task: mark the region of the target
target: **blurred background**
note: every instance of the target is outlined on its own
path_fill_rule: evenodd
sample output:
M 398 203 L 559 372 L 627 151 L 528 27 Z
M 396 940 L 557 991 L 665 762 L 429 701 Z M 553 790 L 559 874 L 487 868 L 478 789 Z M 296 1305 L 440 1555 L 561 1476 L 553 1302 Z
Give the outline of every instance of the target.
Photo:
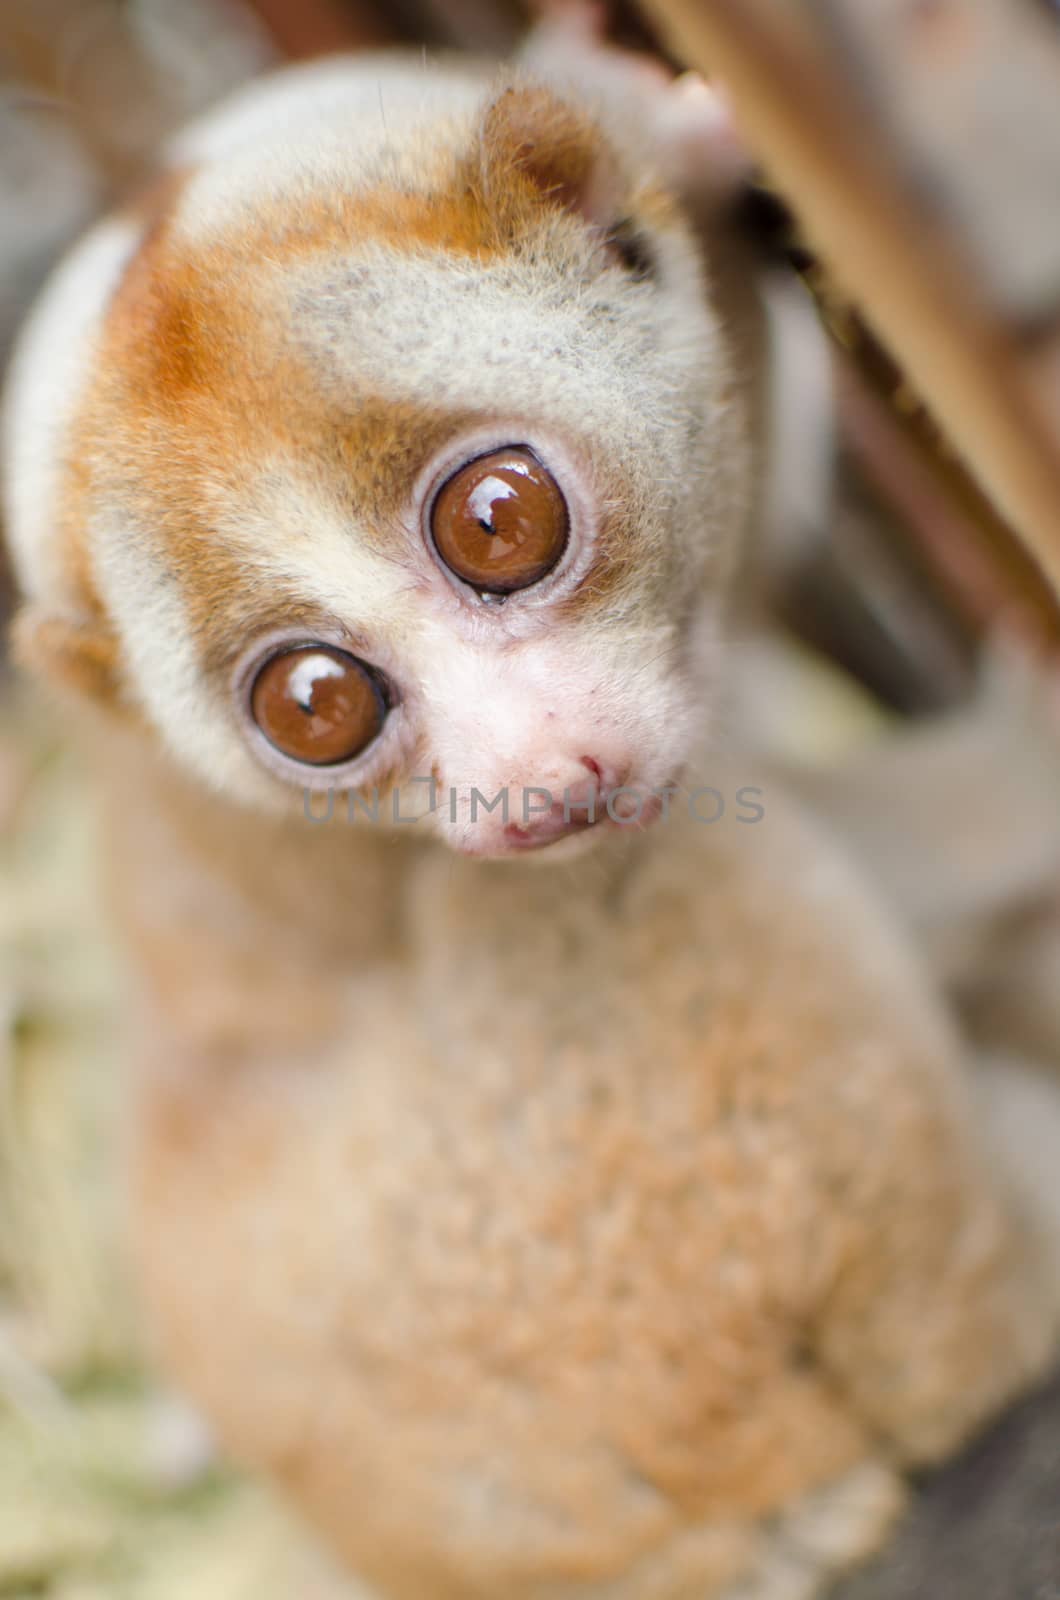
M 1003 1058 L 1029 1082 L 1060 1075 L 1060 608 L 1049 571 L 1060 541 L 1060 343 L 1060 7 L 1052 0 L 781 0 L 698 0 L 720 30 L 720 69 L 756 156 L 728 217 L 755 293 L 770 384 L 763 405 L 771 458 L 760 541 L 749 555 L 733 620 L 731 711 L 742 738 L 829 818 L 875 872 L 950 995 L 973 1052 Z M 120 1164 L 122 1085 L 115 1068 L 120 987 L 95 884 L 92 793 L 57 717 L 0 662 L 0 1597 L 66 1600 L 262 1600 L 330 1594 L 332 1582 L 267 1495 L 220 1465 L 200 1424 L 150 1376 L 122 1263 Z M 0 0 L 0 364 L 47 270 L 86 224 L 148 177 L 168 134 L 242 82 L 286 60 L 390 44 L 508 55 L 544 6 L 488 0 Z M 926 1512 L 893 1564 L 855 1591 L 866 1600 L 1059 1600 L 1060 1393 L 1052 1393 L 925 1498 Z M 694 0 L 594 7 L 600 31 L 614 48 L 652 52 L 673 71 L 704 67 Z M 979 412 L 955 382 L 929 411 L 931 316 L 990 355 Z M 872 332 L 893 327 L 886 292 L 909 279 L 909 261 L 957 289 L 927 312 L 907 295 L 908 343 Z M 761 106 L 789 92 L 793 139 L 805 122 L 807 162 L 792 167 Z M 1028 494 L 1010 496 L 1004 408 L 1026 420 Z M 885 223 L 895 194 L 891 231 L 868 269 L 833 221 Z M 988 1540 L 925 1579 L 946 1527 L 972 1520 Z M 831 190 L 828 145 L 839 131 L 855 163 Z M 1001 1523 L 964 1513 L 987 1483 Z M 0 567 L 0 618 L 15 603 L 9 575 Z

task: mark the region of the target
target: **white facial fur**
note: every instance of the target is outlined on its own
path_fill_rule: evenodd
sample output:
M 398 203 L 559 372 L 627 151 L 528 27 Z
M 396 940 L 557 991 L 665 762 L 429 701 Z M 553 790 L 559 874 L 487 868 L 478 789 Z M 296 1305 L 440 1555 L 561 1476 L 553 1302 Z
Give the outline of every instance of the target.
M 64 612 L 73 603 L 57 527 L 65 439 L 92 364 L 102 310 L 139 243 L 141 230 L 134 222 L 117 219 L 95 228 L 53 276 L 46 294 L 26 326 L 12 359 L 0 419 L 0 478 L 4 491 L 4 518 L 12 557 L 23 592 Z

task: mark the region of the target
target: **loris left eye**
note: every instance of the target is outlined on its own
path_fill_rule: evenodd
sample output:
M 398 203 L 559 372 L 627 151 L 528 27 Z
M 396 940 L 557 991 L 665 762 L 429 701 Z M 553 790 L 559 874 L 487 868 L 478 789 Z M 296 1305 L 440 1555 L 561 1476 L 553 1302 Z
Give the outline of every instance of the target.
M 450 477 L 437 494 L 431 512 L 431 536 L 440 559 L 458 577 L 482 593 L 506 595 L 537 583 L 557 564 L 567 544 L 569 525 L 567 505 L 555 479 L 531 451 L 519 445 L 492 452 L 468 463 Z
M 251 687 L 250 706 L 254 721 L 271 744 L 291 760 L 314 766 L 331 766 L 353 759 L 380 734 L 388 709 L 377 674 L 357 658 L 331 645 L 308 644 L 282 650 L 273 656 L 259 669 Z

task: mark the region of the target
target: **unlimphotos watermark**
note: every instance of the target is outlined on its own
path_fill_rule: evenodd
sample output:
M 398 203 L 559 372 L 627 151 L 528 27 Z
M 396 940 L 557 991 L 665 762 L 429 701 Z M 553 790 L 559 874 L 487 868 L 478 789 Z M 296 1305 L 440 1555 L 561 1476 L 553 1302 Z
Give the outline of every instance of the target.
M 590 825 L 607 818 L 619 826 L 645 826 L 650 822 L 668 822 L 680 806 L 693 822 L 711 826 L 726 817 L 751 826 L 765 817 L 764 790 L 747 784 L 728 794 L 715 786 L 643 788 L 623 785 L 606 791 L 576 792 L 566 787 L 559 797 L 545 786 L 502 787 L 489 797 L 478 787 L 444 789 L 435 777 L 413 777 L 400 787 L 387 791 L 388 805 L 377 786 L 367 793 L 354 789 L 303 790 L 303 808 L 306 819 L 316 825 L 332 822 L 336 816 L 336 793 L 343 797 L 346 821 L 413 825 L 445 808 L 451 823 L 476 824 L 482 816 L 498 816 L 504 825 L 514 821 L 529 827 L 536 818 L 561 814 L 565 826 L 580 821 Z M 402 800 L 411 786 L 424 786 L 428 790 L 426 807 L 410 813 L 402 810 Z

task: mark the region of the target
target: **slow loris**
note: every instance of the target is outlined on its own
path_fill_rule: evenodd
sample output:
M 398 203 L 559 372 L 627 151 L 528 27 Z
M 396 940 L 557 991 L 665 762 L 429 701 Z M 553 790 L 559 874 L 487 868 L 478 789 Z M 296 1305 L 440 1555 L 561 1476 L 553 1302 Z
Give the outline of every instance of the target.
M 351 1567 L 389 1600 L 797 1600 L 878 1541 L 900 1501 L 901 1469 L 943 1457 L 1046 1364 L 1055 1341 L 1056 1291 L 1037 1238 L 986 1155 L 947 1023 L 869 894 L 827 841 L 713 739 L 726 585 L 750 518 L 757 467 L 746 380 L 707 259 L 664 175 L 639 98 L 593 108 L 517 72 L 369 56 L 279 74 L 180 140 L 154 193 L 94 231 L 58 273 L 24 335 L 6 402 L 7 517 L 26 602 L 16 629 L 22 659 L 80 696 L 109 804 L 111 879 L 137 993 L 134 1194 L 141 1274 L 163 1353 L 236 1455 L 279 1480 Z

